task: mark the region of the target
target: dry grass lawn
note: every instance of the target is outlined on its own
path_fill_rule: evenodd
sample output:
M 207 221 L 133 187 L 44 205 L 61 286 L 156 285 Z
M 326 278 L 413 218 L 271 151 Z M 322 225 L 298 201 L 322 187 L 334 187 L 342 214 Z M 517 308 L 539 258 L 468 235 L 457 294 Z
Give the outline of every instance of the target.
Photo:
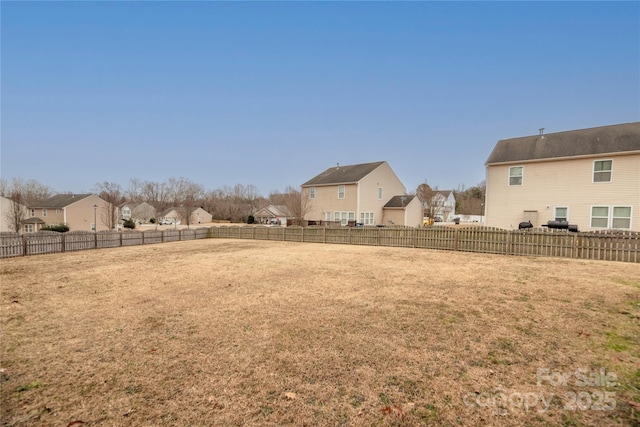
M 1 260 L 1 423 L 6 426 L 81 426 L 297 425 L 319 426 L 423 425 L 640 425 L 640 268 L 637 264 L 540 258 L 526 258 L 412 249 L 216 239 L 38 256 Z

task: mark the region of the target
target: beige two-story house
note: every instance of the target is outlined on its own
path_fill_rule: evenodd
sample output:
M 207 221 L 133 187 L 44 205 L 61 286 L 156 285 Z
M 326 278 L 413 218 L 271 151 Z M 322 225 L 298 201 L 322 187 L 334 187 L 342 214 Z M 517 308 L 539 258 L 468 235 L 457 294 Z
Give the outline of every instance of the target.
M 613 229 L 640 231 L 640 122 L 637 122 L 546 134 L 541 129 L 538 135 L 499 140 L 486 162 L 486 225 L 509 229 L 518 228 L 518 223 L 529 221 L 536 227 L 547 225 L 549 221 L 567 221 L 578 226 L 579 231 L 589 231 Z
M 397 225 L 418 226 L 422 224 L 422 207 L 417 198 L 406 195 L 406 189 L 386 161 L 343 166 L 339 165 L 328 169 L 301 185 L 304 208 L 303 219 L 311 223 L 339 223 L 343 225 Z
M 91 194 L 59 194 L 44 200 L 40 201 L 33 204 L 28 207 L 28 215 L 30 219 L 38 219 L 42 220 L 43 224 L 50 225 L 65 224 L 69 227 L 70 231 L 101 231 L 109 229 L 109 224 L 114 222 L 105 217 L 111 214 L 110 204 L 98 196 Z M 37 231 L 32 229 L 28 229 L 24 231 Z M 25 228 L 29 225 L 25 223 Z

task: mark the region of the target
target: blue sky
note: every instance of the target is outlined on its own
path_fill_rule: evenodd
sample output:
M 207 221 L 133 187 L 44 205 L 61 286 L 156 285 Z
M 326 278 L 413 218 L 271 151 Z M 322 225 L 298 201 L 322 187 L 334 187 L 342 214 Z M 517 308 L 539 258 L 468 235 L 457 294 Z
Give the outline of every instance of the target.
M 263 195 L 290 185 L 297 186 L 331 166 L 387 160 L 410 192 L 425 180 L 441 189 L 475 185 L 484 179 L 484 163 L 498 139 L 536 134 L 542 126 L 550 133 L 640 120 L 640 2 L 13 2 L 0 2 L 1 22 L 1 177 L 35 179 L 59 191 L 88 192 L 97 182 L 114 181 L 126 187 L 130 178 L 163 182 L 170 177 L 185 177 L 212 189 L 237 183 L 255 185 Z

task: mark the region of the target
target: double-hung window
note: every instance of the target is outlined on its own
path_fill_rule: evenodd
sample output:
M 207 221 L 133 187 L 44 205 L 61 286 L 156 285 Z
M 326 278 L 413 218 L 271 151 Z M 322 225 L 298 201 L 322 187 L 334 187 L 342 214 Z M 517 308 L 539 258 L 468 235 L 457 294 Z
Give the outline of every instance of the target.
M 568 221 L 568 208 L 566 207 L 555 207 L 554 217 L 555 221 Z
M 344 199 L 345 197 L 345 186 L 343 185 L 339 185 L 338 188 L 338 199 Z
M 603 228 L 626 229 L 630 229 L 631 227 L 632 208 L 629 206 L 593 206 L 591 209 L 591 221 L 590 223 L 592 228 Z
M 309 198 L 311 199 L 315 199 L 316 197 L 316 188 L 314 187 L 310 187 L 309 192 Z
M 360 215 L 360 222 L 364 225 L 374 225 L 374 213 L 372 212 L 361 212 Z
M 524 167 L 520 166 L 509 167 L 509 185 L 512 186 L 519 186 L 523 184 L 523 168 Z
M 610 182 L 612 175 L 612 160 L 600 160 L 594 161 L 593 172 L 593 182 Z

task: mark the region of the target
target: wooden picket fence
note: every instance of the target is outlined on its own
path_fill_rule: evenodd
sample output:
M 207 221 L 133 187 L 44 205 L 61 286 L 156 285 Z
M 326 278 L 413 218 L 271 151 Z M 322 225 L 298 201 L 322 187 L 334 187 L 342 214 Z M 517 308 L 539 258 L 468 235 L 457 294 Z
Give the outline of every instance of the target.
M 89 232 L 71 232 L 65 233 L 43 232 L 20 235 L 12 233 L 0 233 L 0 258 L 40 254 L 148 244 L 208 238 L 222 238 L 268 240 L 295 242 L 362 245 L 430 249 L 525 256 L 542 256 L 629 262 L 640 263 L 640 233 L 624 231 L 588 232 L 573 233 L 561 230 L 540 229 L 518 230 L 507 230 L 485 227 L 449 227 L 445 226 L 422 228 L 398 227 L 284 227 L 250 226 L 222 226 L 220 227 L 119 232 L 109 231 L 95 233 Z

